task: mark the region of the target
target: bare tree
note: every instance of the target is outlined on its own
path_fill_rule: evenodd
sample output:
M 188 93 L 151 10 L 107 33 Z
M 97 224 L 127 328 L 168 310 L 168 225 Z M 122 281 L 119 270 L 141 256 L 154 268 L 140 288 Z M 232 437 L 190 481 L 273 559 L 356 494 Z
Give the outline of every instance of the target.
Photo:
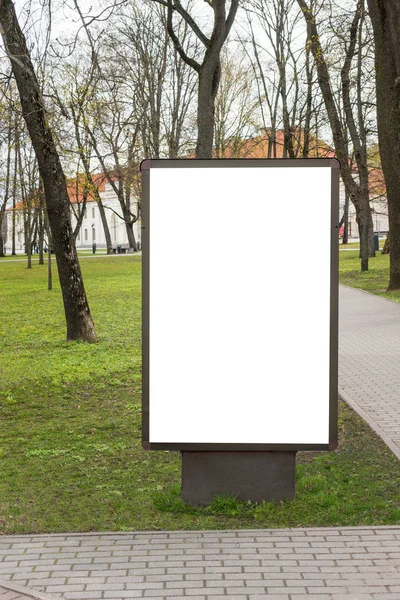
M 219 158 L 225 158 L 244 157 L 249 147 L 249 140 L 259 128 L 259 100 L 255 93 L 251 75 L 252 71 L 244 54 L 237 50 L 233 57 L 226 46 L 222 51 L 221 70 L 221 78 L 219 90 L 216 100 L 214 144 L 215 148 L 215 156 Z
M 310 9 L 305 0 L 297 0 L 298 4 L 302 11 L 307 24 L 311 50 L 313 54 L 318 76 L 318 82 L 322 93 L 332 132 L 335 150 L 341 165 L 341 176 L 356 209 L 356 216 L 361 238 L 361 270 L 368 270 L 368 264 L 369 244 L 373 248 L 369 251 L 374 254 L 373 247 L 369 242 L 372 237 L 372 221 L 369 202 L 367 159 L 366 152 L 362 113 L 358 111 L 358 129 L 353 105 L 350 100 L 349 87 L 349 70 L 356 51 L 357 35 L 364 9 L 363 0 L 358 0 L 356 9 L 350 26 L 349 39 L 344 62 L 341 70 L 342 88 L 342 94 L 347 126 L 349 131 L 354 149 L 358 172 L 356 178 L 353 172 L 350 157 L 348 153 L 347 132 L 341 119 L 339 111 L 335 101 L 327 61 L 323 50 L 314 12 Z
M 137 247 L 133 227 L 139 216 L 138 203 L 133 196 L 139 163 L 138 142 L 140 127 L 140 119 L 137 119 L 137 111 L 135 103 L 129 99 L 128 86 L 124 85 L 121 79 L 117 82 L 117 73 L 114 72 L 114 80 L 105 76 L 102 80 L 103 89 L 97 86 L 96 94 L 91 98 L 90 109 L 86 111 L 83 117 L 83 125 L 90 139 L 93 151 L 98 161 L 105 178 L 117 196 L 121 209 L 117 216 L 122 219 L 126 227 L 127 235 L 130 248 L 136 251 Z M 89 113 L 93 118 L 89 120 Z
M 238 7 L 239 0 L 231 0 L 228 15 L 226 7 L 226 0 L 207 0 L 207 5 L 213 10 L 213 23 L 211 35 L 207 36 L 188 11 L 184 8 L 179 0 L 152 0 L 167 8 L 167 29 L 177 52 L 183 61 L 196 71 L 198 75 L 198 98 L 197 117 L 198 133 L 196 151 L 196 158 L 212 158 L 212 153 L 214 126 L 215 102 L 219 86 L 221 69 L 220 60 L 221 51 L 233 24 Z M 177 14 L 186 22 L 205 48 L 202 63 L 187 54 L 177 34 L 177 26 L 174 18 Z
M 293 7 L 295 0 L 273 0 L 266 2 L 255 0 L 252 3 L 252 11 L 258 16 L 258 22 L 267 38 L 269 45 L 272 49 L 274 61 L 277 69 L 277 79 L 276 83 L 277 93 L 281 103 L 281 109 L 284 137 L 283 157 L 296 158 L 296 153 L 294 141 L 295 130 L 298 125 L 299 77 L 298 59 L 292 49 L 292 41 L 293 33 L 299 18 L 298 14 L 293 13 Z M 253 47 L 256 51 L 256 60 L 258 57 L 253 33 Z M 289 106 L 289 97 L 292 93 L 291 108 Z
M 250 35 L 247 46 L 251 46 L 253 70 L 258 89 L 261 112 L 265 134 L 269 141 L 267 152 L 268 157 L 287 156 L 291 158 L 317 156 L 320 151 L 322 155 L 326 154 L 326 148 L 319 147 L 318 138 L 318 129 L 324 127 L 326 118 L 322 110 L 320 94 L 315 86 L 314 75 L 315 69 L 307 37 L 304 46 L 299 45 L 298 25 L 301 13 L 294 0 L 273 0 L 267 3 L 257 0 L 252 0 L 247 4 L 246 12 Z M 282 137 L 283 131 L 283 143 L 277 139 Z M 257 24 L 257 36 L 254 32 Z
M 0 0 L 0 22 L 5 49 L 11 63 L 13 73 L 18 89 L 24 118 L 35 152 L 40 173 L 43 183 L 49 221 L 57 262 L 67 326 L 67 340 L 79 339 L 94 343 L 97 339 L 87 300 L 72 231 L 68 195 L 66 181 L 52 133 L 47 122 L 41 91 L 30 56 L 25 37 L 19 25 L 12 0 Z
M 169 37 L 167 30 L 167 20 L 162 6 L 147 6 L 144 2 L 140 9 L 134 4 L 130 5 L 128 11 L 120 21 L 115 33 L 113 26 L 109 37 L 113 39 L 112 50 L 124 68 L 125 76 L 131 81 L 136 95 L 136 105 L 144 110 L 136 115 L 140 122 L 140 134 L 144 157 L 157 158 L 164 156 L 176 159 L 192 142 L 192 131 L 188 134 L 187 123 L 196 89 L 195 73 L 179 56 Z M 190 35 L 190 28 L 184 20 L 177 25 L 177 33 L 186 52 L 198 53 L 197 44 Z M 117 36 L 126 40 L 127 44 L 120 49 Z

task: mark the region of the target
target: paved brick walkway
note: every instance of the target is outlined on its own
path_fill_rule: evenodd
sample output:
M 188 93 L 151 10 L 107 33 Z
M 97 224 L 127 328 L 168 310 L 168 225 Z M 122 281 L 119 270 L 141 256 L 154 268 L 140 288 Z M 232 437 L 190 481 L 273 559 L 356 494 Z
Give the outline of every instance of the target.
M 340 297 L 339 390 L 341 395 L 370 425 L 400 459 L 400 304 L 362 291 L 340 286 Z
M 0 538 L 0 579 L 49 594 L 55 598 L 76 599 L 113 600 L 143 598 L 156 600 L 187 597 L 197 600 L 266 600 L 304 600 L 305 595 L 311 595 L 314 600 L 400 600 L 400 527 L 368 527 L 360 528 L 257 530 L 188 532 L 167 532 L 30 536 L 4 536 Z

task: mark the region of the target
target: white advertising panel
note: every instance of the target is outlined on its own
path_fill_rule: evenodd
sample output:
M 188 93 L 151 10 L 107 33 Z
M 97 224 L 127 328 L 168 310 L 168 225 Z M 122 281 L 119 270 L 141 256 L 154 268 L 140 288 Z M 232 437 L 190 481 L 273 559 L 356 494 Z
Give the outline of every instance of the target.
M 337 242 L 337 216 L 333 218 L 332 199 L 336 194 L 337 163 L 326 159 L 321 162 L 316 160 L 242 160 L 228 161 L 193 161 L 151 161 L 150 168 L 143 168 L 143 318 L 144 348 L 143 359 L 144 397 L 143 438 L 145 448 L 230 449 L 329 448 L 335 443 L 336 430 L 334 425 L 337 378 L 337 343 L 335 339 L 337 324 L 337 278 L 332 276 Z M 313 230 L 326 233 L 313 240 Z

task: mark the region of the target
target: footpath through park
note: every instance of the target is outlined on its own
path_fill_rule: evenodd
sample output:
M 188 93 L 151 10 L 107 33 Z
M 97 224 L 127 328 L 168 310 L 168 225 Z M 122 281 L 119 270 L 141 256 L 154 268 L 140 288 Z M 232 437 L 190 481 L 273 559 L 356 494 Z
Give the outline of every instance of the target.
M 99 600 L 190 598 L 196 600 L 303 600 L 308 597 L 314 600 L 400 600 L 400 526 L 217 531 L 135 532 L 9 536 L 0 536 L 0 600 L 92 599 Z M 340 287 L 340 357 L 339 382 L 340 394 L 374 428 L 400 459 L 400 304 L 349 288 Z

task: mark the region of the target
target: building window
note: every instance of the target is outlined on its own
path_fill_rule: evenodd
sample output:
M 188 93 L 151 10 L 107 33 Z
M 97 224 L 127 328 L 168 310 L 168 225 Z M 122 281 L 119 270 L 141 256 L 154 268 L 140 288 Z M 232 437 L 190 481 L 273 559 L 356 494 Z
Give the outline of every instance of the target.
M 80 241 L 80 231 L 79 229 L 77 236 L 77 241 Z
M 95 241 L 95 227 L 92 227 L 92 241 Z
M 87 216 L 87 212 L 86 208 L 82 209 L 84 210 L 84 217 L 86 220 Z
M 92 207 L 92 217 L 94 220 L 95 216 L 95 209 L 96 208 Z
M 86 229 L 84 230 L 85 234 L 85 241 L 89 240 L 88 239 L 88 230 Z

